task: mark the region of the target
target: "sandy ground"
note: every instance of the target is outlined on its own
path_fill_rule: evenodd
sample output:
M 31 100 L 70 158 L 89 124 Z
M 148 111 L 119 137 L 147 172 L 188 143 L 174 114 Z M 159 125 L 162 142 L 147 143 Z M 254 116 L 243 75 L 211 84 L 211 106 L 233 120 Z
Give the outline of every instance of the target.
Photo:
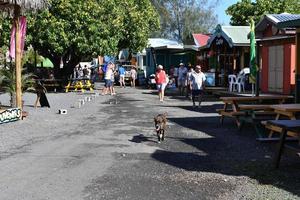
M 25 105 L 23 109 L 29 112 L 29 116 L 24 120 L 0 125 L 0 177 L 0 199 L 10 200 L 23 199 L 33 200 L 48 199 L 198 199 L 299 199 L 300 193 L 300 166 L 299 158 L 284 156 L 279 170 L 273 170 L 272 163 L 276 144 L 260 143 L 255 140 L 254 130 L 247 126 L 242 132 L 238 131 L 232 120 L 226 119 L 224 125 L 220 125 L 215 109 L 222 107 L 221 103 L 211 96 L 206 97 L 201 109 L 193 109 L 190 102 L 184 98 L 172 95 L 168 95 L 164 103 L 159 102 L 154 92 L 150 90 L 129 88 L 123 89 L 118 88 L 116 96 L 99 96 L 87 103 L 82 108 L 77 108 L 78 100 L 91 95 L 90 93 L 51 93 L 47 94 L 51 108 L 32 108 L 36 97 L 34 94 L 24 94 Z M 169 125 L 168 134 L 165 142 L 158 144 L 153 130 L 153 118 L 157 113 L 168 112 Z M 1 94 L 0 99 L 1 104 L 8 104 L 9 98 L 7 94 Z M 58 115 L 58 109 L 67 109 L 68 115 Z

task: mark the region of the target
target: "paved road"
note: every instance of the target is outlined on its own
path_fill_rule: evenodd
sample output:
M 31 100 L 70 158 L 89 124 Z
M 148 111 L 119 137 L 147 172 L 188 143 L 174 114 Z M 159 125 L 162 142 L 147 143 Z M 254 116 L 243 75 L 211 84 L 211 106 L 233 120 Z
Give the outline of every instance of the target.
M 54 199 L 52 200 L 126 199 L 130 200 L 151 199 L 256 199 L 264 198 L 283 199 L 287 196 L 291 199 L 297 199 L 299 195 L 299 184 L 290 174 L 300 178 L 299 170 L 295 169 L 299 162 L 292 160 L 291 164 L 284 166 L 289 172 L 279 172 L 270 170 L 273 145 L 257 143 L 250 128 L 241 134 L 237 132 L 232 121 L 226 120 L 225 125 L 221 128 L 215 109 L 222 106 L 219 102 L 214 99 L 207 98 L 200 110 L 192 110 L 191 103 L 182 98 L 169 95 L 164 103 L 159 102 L 156 96 L 149 90 L 127 88 L 118 90 L 118 96 L 101 96 L 94 101 L 79 109 L 74 108 L 69 111 L 67 116 L 53 114 L 47 119 L 31 125 L 30 129 L 22 130 L 27 133 L 39 131 L 46 131 L 49 135 L 32 138 L 25 144 L 1 153 L 0 168 L 0 199 L 9 200 L 16 200 L 20 199 L 33 200 Z M 156 114 L 168 112 L 169 125 L 166 141 L 158 144 L 154 133 L 153 118 Z M 21 129 L 24 122 L 16 122 L 15 128 Z

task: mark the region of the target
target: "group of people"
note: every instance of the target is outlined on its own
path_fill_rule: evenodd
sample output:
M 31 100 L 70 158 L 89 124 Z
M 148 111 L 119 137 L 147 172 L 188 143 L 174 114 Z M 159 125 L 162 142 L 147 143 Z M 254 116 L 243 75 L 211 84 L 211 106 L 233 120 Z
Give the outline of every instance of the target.
M 198 98 L 198 102 L 199 102 L 198 106 L 200 109 L 202 99 L 203 91 L 205 87 L 205 82 L 206 78 L 204 73 L 201 70 L 201 66 L 197 64 L 194 68 L 190 65 L 188 70 L 183 63 L 180 63 L 179 67 L 176 71 L 174 67 L 170 69 L 170 74 L 172 79 L 175 79 L 175 82 L 179 89 L 179 95 L 183 95 L 186 88 L 186 96 L 191 95 L 194 109 L 196 106 L 196 98 Z M 164 72 L 163 67 L 162 65 L 158 65 L 157 67 L 156 74 L 155 78 L 158 92 L 159 99 L 162 103 L 164 100 L 164 95 L 165 89 L 169 81 L 165 71 Z
M 115 77 L 117 73 L 119 75 L 119 79 L 120 87 L 126 87 L 125 81 L 126 69 L 121 65 L 118 66 L 118 69 L 116 69 L 116 65 L 112 62 L 109 62 L 105 68 L 104 71 L 104 83 L 105 81 L 104 87 L 102 93 L 102 95 L 104 95 L 108 94 L 109 91 L 111 95 L 116 95 L 114 87 Z M 135 68 L 136 67 L 132 67 L 129 73 L 130 73 L 130 79 L 131 87 L 135 87 L 135 83 L 137 78 L 137 72 Z
M 86 65 L 82 67 L 79 63 L 76 67 L 75 65 L 74 72 L 73 76 L 74 78 L 75 79 L 90 79 L 91 77 L 91 69 Z

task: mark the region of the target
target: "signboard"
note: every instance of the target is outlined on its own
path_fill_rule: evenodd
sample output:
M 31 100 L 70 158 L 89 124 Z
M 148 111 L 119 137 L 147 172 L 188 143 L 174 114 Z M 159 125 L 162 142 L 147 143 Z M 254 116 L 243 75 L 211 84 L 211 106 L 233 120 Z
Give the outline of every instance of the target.
M 207 73 L 204 73 L 206 77 L 205 85 L 208 86 L 215 86 L 215 73 L 209 72 L 205 72 Z
M 0 124 L 10 122 L 19 120 L 21 116 L 21 109 L 17 108 L 9 108 L 11 109 L 1 110 L 0 113 Z

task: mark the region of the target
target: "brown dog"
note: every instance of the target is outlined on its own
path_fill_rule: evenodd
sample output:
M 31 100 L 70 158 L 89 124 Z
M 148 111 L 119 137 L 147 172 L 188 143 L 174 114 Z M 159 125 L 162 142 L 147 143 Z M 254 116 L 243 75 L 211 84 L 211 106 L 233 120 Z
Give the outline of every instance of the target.
M 166 113 L 162 114 L 158 114 L 155 118 L 154 116 L 154 121 L 157 135 L 158 139 L 159 144 L 161 142 L 159 141 L 164 141 L 165 136 L 165 132 L 167 128 L 167 122 Z

